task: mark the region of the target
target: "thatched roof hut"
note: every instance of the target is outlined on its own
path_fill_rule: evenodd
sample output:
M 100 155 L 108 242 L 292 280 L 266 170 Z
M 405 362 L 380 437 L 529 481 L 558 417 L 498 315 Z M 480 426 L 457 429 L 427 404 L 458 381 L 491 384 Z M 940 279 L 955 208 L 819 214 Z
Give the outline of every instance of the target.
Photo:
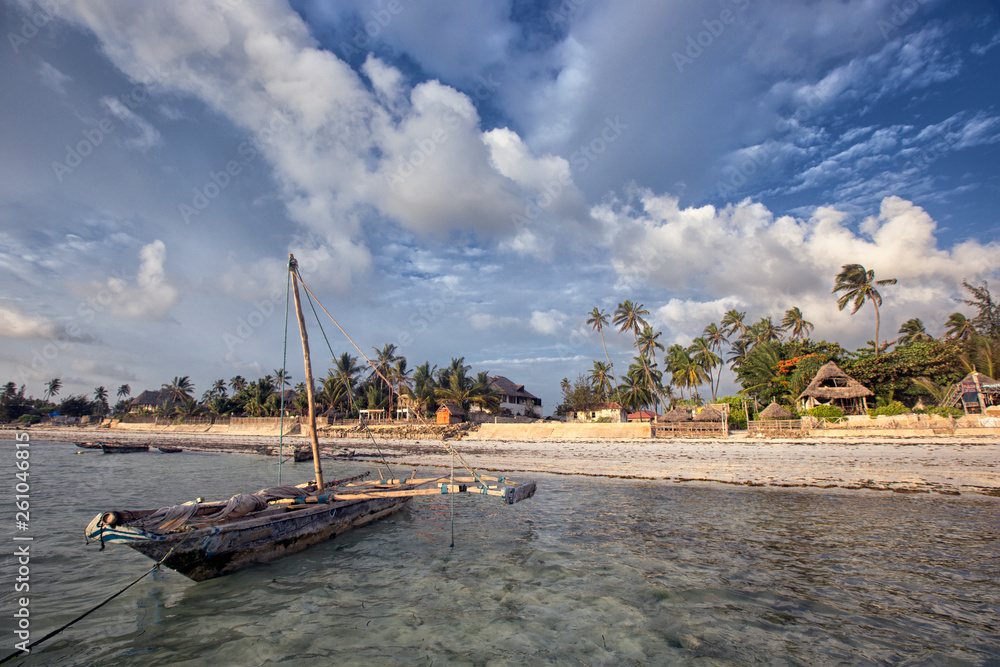
M 710 405 L 702 409 L 694 418 L 695 421 L 702 422 L 716 422 L 722 420 L 722 413 Z
M 657 418 L 657 421 L 670 422 L 692 421 L 692 416 L 689 409 L 685 409 L 677 405 L 675 408 Z
M 758 414 L 757 418 L 761 420 L 784 420 L 793 419 L 794 417 L 793 413 L 784 407 L 772 401 L 763 411 Z
M 797 399 L 802 402 L 804 409 L 808 409 L 819 405 L 831 405 L 841 408 L 845 414 L 865 414 L 867 410 L 866 398 L 875 394 L 845 373 L 834 362 L 830 361 L 819 369 L 816 375 L 808 386 Z

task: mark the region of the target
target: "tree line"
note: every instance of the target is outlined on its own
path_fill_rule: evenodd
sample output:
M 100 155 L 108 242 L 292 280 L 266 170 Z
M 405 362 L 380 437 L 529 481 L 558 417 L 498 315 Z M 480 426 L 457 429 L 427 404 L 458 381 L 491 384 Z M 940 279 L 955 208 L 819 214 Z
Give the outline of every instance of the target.
M 717 394 L 725 365 L 736 375 L 740 396 L 765 405 L 773 400 L 793 408 L 796 400 L 823 364 L 831 361 L 874 392 L 880 405 L 898 401 L 908 406 L 941 403 L 951 385 L 973 370 L 995 377 L 1000 359 L 1000 305 L 994 300 L 985 281 L 978 285 L 962 281 L 966 296 L 960 302 L 976 310 L 973 318 L 956 311 L 947 318 L 940 337 L 933 337 L 919 318 L 910 318 L 899 327 L 897 339 L 884 341 L 880 339 L 882 294 L 879 289 L 898 284 L 895 278 L 876 279 L 874 271 L 857 264 L 846 264 L 835 277 L 832 292 L 841 311 L 850 306 L 852 316 L 869 303 L 875 313 L 875 336 L 865 346 L 851 352 L 835 342 L 811 339 L 814 328 L 798 307 L 789 308 L 779 319 L 771 314 L 749 323 L 746 312 L 731 308 L 718 322 L 709 323 L 690 345 L 675 344 L 665 348 L 646 319 L 649 314 L 642 304 L 625 300 L 609 315 L 596 306 L 588 315 L 587 324 L 600 335 L 606 359 L 593 361 L 592 368 L 573 382 L 564 377 L 561 384 L 563 399 L 556 414 L 588 410 L 602 403 L 616 402 L 630 411 L 648 409 L 658 412 L 680 403 L 702 403 L 702 386 L 713 402 L 723 400 Z M 631 335 L 635 354 L 624 374 L 616 374 L 603 333 L 611 324 L 619 334 Z
M 489 371 L 482 371 L 470 376 L 471 367 L 463 357 L 452 358 L 448 364 L 439 368 L 428 361 L 411 368 L 405 356 L 398 354 L 396 345 L 388 344 L 373 350 L 370 365 L 345 352 L 334 358 L 332 366 L 313 390 L 318 415 L 327 412 L 342 418 L 357 418 L 361 409 L 382 410 L 391 415 L 405 396 L 410 409 L 426 415 L 435 412 L 440 401 L 453 401 L 467 410 L 474 405 L 487 412 L 500 412 L 502 394 L 490 386 Z M 284 399 L 286 413 L 305 414 L 308 409 L 306 385 L 300 382 L 291 387 L 291 376 L 282 369 L 276 370 L 252 381 L 238 374 L 230 379 L 218 378 L 198 399 L 189 376 L 177 376 L 160 388 L 160 403 L 148 410 L 147 414 L 177 418 L 205 416 L 278 416 Z M 55 413 L 68 416 L 122 416 L 133 411 L 131 386 L 124 384 L 117 389 L 118 400 L 113 407 L 108 404 L 108 390 L 103 386 L 95 388 L 92 399 L 83 395 L 69 396 L 58 402 L 53 400 L 60 392 L 63 382 L 57 378 L 48 382 L 42 398 L 25 397 L 25 387 L 8 381 L 0 398 L 0 421 L 37 421 L 44 415 Z

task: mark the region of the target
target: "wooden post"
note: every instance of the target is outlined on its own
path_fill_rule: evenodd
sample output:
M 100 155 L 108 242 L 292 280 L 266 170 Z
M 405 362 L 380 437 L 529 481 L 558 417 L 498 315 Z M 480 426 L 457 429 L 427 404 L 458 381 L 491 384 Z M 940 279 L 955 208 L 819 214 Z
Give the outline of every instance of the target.
M 984 401 L 982 386 L 980 381 L 978 372 L 972 371 L 973 379 L 976 387 L 977 397 L 980 409 L 980 414 L 985 415 L 986 411 L 985 400 Z
M 322 492 L 324 485 L 318 439 L 316 429 L 316 421 L 314 395 L 314 388 L 307 333 L 299 295 L 298 284 L 299 278 L 297 270 L 297 263 L 292 254 L 289 254 L 289 269 L 292 275 L 293 294 L 297 317 L 299 325 L 303 349 L 308 405 L 308 416 L 315 475 L 318 493 Z

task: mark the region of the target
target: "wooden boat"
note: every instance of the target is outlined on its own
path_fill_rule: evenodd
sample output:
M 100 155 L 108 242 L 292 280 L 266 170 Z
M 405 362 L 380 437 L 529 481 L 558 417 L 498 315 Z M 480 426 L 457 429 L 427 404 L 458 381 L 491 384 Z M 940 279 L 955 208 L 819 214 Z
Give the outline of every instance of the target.
M 158 446 L 157 448 L 160 452 L 165 453 L 179 453 L 183 451 L 182 448 L 171 447 L 163 446 Z
M 104 454 L 115 454 L 128 453 L 149 452 L 149 445 L 122 445 L 102 443 L 99 445 Z
M 297 263 L 289 254 L 289 269 L 302 341 L 309 409 L 310 431 L 315 478 L 306 484 L 266 488 L 253 494 L 238 494 L 225 501 L 187 503 L 159 509 L 105 511 L 97 515 L 84 530 L 88 541 L 124 544 L 197 582 L 224 575 L 256 563 L 271 561 L 402 510 L 416 496 L 467 493 L 499 497 L 509 505 L 534 496 L 536 485 L 531 481 L 516 484 L 506 479 L 479 475 L 466 466 L 472 476 L 454 477 L 367 480 L 368 474 L 324 483 L 315 424 L 315 407 L 312 392 L 313 383 L 307 336 L 299 297 Z M 443 445 L 457 458 L 461 458 L 449 443 Z
M 101 443 L 81 442 L 74 442 L 73 444 L 78 447 L 84 449 L 101 449 Z

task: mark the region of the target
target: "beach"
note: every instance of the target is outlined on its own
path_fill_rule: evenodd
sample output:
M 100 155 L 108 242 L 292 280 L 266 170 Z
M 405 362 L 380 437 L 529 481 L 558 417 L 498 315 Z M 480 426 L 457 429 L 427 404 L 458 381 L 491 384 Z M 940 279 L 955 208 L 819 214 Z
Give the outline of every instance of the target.
M 634 479 L 664 480 L 675 483 L 705 482 L 752 486 L 837 488 L 905 493 L 974 494 L 1000 496 L 1000 438 L 941 437 L 878 439 L 860 437 L 780 439 L 749 438 L 740 431 L 726 438 L 698 439 L 611 439 L 569 442 L 557 441 L 477 440 L 475 432 L 447 441 L 470 467 L 483 471 L 514 473 L 544 473 Z M 31 439 L 67 442 L 92 440 L 180 447 L 188 450 L 251 454 L 258 453 L 261 447 L 277 445 L 277 436 L 141 432 L 134 433 L 74 427 L 68 428 L 30 428 Z M 320 439 L 322 454 L 332 456 L 346 449 L 353 452 L 353 460 L 385 460 L 394 465 L 445 468 L 453 463 L 444 441 L 431 439 L 378 439 L 376 444 L 364 438 Z M 285 436 L 286 445 L 308 446 L 308 439 L 298 436 Z

